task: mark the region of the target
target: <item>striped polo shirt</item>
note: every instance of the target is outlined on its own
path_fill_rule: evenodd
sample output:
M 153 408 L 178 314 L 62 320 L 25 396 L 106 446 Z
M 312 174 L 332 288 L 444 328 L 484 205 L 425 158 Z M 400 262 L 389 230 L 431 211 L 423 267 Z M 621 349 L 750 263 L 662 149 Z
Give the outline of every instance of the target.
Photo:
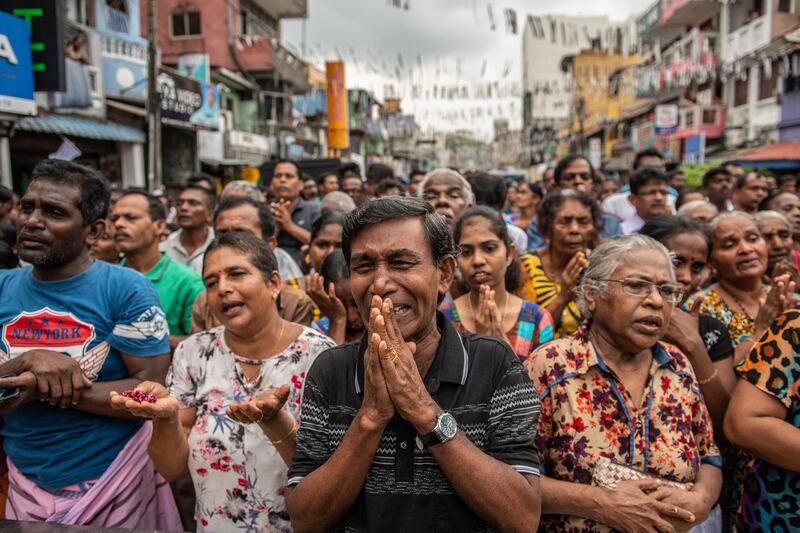
M 539 403 L 532 384 L 515 354 L 506 344 L 490 337 L 460 334 L 441 313 L 437 313 L 437 324 L 442 335 L 436 356 L 424 379 L 426 388 L 438 405 L 457 419 L 459 427 L 474 445 L 490 456 L 509 465 L 523 475 L 539 475 L 538 454 L 534 442 L 539 413 Z M 490 527 L 471 510 L 457 494 L 431 454 L 417 445 L 415 428 L 408 422 L 396 415 L 385 429 L 362 490 L 353 506 L 332 531 L 485 531 Z M 367 340 L 331 348 L 320 355 L 307 375 L 294 460 L 288 474 L 288 485 L 297 485 L 306 476 L 325 463 L 337 448 L 361 406 L 364 388 L 364 355 Z

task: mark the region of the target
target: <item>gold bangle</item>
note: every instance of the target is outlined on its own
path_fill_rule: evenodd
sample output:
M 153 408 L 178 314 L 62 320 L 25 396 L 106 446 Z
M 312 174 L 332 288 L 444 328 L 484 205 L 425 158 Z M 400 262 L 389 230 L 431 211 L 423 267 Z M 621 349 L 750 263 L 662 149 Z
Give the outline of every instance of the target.
M 718 369 L 715 368 L 711 375 L 707 378 L 703 380 L 699 380 L 698 383 L 700 386 L 705 385 L 709 383 L 718 377 Z
M 285 441 L 293 436 L 297 431 L 298 427 L 296 422 L 294 422 L 292 428 L 288 434 L 283 438 L 279 440 L 272 441 L 273 445 L 276 445 L 281 444 Z

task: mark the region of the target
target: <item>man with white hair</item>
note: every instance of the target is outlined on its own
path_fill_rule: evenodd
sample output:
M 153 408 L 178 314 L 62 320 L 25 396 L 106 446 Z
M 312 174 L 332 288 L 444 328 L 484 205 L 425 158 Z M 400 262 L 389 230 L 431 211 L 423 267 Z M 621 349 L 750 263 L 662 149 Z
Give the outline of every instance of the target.
M 333 191 L 326 194 L 322 199 L 320 203 L 321 216 L 327 213 L 332 213 L 336 212 L 344 214 L 356 209 L 356 205 L 352 197 L 343 191 Z
M 448 168 L 440 168 L 429 173 L 420 184 L 417 190 L 418 196 L 427 202 L 434 210 L 438 214 L 443 217 L 452 231 L 455 223 L 463 211 L 474 204 L 474 194 L 468 181 L 460 173 Z
M 263 201 L 260 190 L 254 185 L 244 180 L 235 180 L 228 183 L 223 189 L 220 197 L 233 196 L 241 196 L 250 198 L 255 202 L 259 202 Z
M 688 202 L 680 207 L 677 212 L 678 216 L 686 217 L 701 223 L 706 223 L 718 214 L 718 210 L 716 206 L 705 200 L 698 200 L 694 201 Z

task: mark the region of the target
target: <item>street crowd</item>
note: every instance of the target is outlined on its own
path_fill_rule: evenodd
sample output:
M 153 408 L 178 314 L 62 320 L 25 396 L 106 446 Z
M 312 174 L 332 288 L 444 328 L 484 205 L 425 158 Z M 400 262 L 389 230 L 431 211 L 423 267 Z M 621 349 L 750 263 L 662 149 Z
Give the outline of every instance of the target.
M 800 260 L 800 200 L 793 175 L 773 178 L 728 162 L 705 173 L 700 190 L 689 188 L 681 171 L 667 172 L 662 154 L 652 148 L 638 153 L 624 186 L 579 155 L 567 155 L 536 182 L 447 168 L 396 178 L 392 168 L 376 163 L 363 170 L 352 162 L 315 179 L 290 160 L 278 161 L 262 187 L 235 180 L 221 189 L 205 174 L 190 178 L 175 199 L 141 190 L 112 190 L 97 169 L 53 159 L 40 162 L 22 196 L 0 188 L 0 412 L 7 469 L 4 475 L 5 519 L 110 528 L 174 531 L 482 531 L 663 532 L 800 531 L 800 308 L 796 307 Z

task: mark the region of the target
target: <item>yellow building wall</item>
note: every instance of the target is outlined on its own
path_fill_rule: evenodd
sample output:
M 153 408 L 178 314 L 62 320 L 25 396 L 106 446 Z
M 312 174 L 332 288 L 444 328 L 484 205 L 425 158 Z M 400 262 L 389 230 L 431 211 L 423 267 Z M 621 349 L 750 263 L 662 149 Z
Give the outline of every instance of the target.
M 606 51 L 584 50 L 573 59 L 573 76 L 575 87 L 573 107 L 574 113 L 571 129 L 573 133 L 580 133 L 580 124 L 578 115 L 579 101 L 583 100 L 584 114 L 583 132 L 590 132 L 608 121 L 620 118 L 625 109 L 637 105 L 633 82 L 634 69 L 628 67 L 639 63 L 640 59 L 639 54 L 627 56 Z M 615 95 L 611 94 L 610 76 L 619 69 L 624 69 L 619 79 Z M 604 142 L 605 157 L 611 156 L 611 143 Z

